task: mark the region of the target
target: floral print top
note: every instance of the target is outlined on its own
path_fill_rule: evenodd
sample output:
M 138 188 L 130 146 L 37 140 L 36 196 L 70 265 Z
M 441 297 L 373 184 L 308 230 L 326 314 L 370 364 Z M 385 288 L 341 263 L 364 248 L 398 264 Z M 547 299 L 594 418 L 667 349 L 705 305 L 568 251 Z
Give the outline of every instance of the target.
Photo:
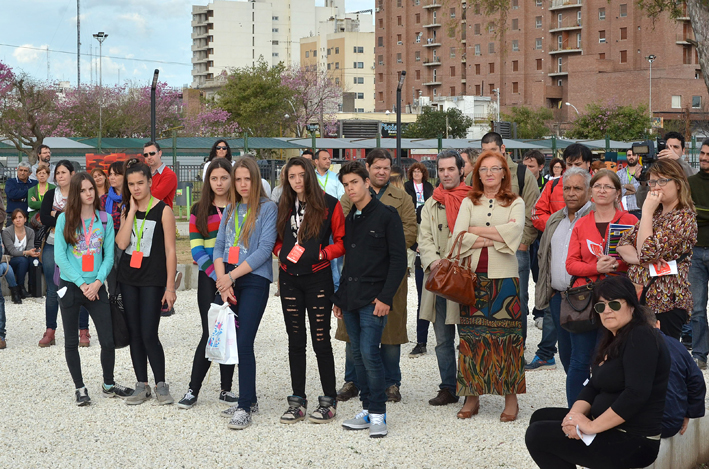
M 678 265 L 678 275 L 666 275 L 657 278 L 650 287 L 646 295 L 646 305 L 655 313 L 667 312 L 675 308 L 685 309 L 688 313 L 692 311 L 692 298 L 689 286 L 688 275 L 691 262 L 692 247 L 696 244 L 698 231 L 696 219 L 696 214 L 693 209 L 675 209 L 664 215 L 660 206 L 653 216 L 653 234 L 645 240 L 641 250 L 639 260 L 642 265 L 660 259 L 667 261 L 675 260 L 684 254 L 688 255 Z M 628 279 L 637 284 L 647 285 L 651 279 L 649 269 L 641 265 L 630 265 L 628 272 Z M 618 245 L 636 245 L 639 223 L 633 229 L 624 234 Z

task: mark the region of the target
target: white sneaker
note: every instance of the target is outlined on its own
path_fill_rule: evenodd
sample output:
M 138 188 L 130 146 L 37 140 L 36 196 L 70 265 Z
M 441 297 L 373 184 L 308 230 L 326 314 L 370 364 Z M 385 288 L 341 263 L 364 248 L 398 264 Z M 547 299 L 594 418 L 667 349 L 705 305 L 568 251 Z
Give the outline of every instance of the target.
M 369 430 L 369 434 L 370 438 L 381 438 L 386 436 L 388 432 L 387 429 L 386 418 L 386 414 L 369 414 L 370 423 Z
M 536 326 L 539 330 L 543 330 L 543 317 L 539 317 L 535 319 L 534 320 L 535 328 Z

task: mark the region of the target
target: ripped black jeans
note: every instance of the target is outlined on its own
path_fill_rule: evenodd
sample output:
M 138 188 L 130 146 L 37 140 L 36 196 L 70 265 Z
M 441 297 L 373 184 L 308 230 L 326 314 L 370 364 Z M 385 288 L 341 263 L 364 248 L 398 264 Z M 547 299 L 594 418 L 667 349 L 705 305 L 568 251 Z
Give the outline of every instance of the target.
M 289 274 L 282 270 L 279 273 L 280 295 L 286 328 L 289 340 L 289 358 L 293 395 L 305 398 L 307 333 L 306 326 L 306 308 L 308 316 L 313 347 L 317 359 L 320 378 L 324 396 L 336 398 L 336 384 L 334 360 L 330 335 L 332 311 L 331 297 L 335 293 L 331 269 L 324 269 L 313 274 L 297 276 Z

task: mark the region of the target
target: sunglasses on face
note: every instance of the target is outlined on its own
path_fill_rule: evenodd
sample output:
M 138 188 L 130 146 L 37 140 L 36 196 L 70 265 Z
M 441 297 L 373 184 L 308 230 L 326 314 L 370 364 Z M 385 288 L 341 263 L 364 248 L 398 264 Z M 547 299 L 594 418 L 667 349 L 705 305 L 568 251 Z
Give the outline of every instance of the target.
M 219 150 L 226 150 L 229 149 L 225 146 L 217 146 L 216 149 Z
M 149 152 L 143 153 L 143 156 L 146 157 L 150 156 L 154 156 L 158 153 L 156 151 L 153 151 Z
M 616 312 L 620 310 L 622 306 L 622 302 L 619 300 L 613 300 L 606 303 L 604 302 L 599 302 L 594 305 L 594 310 L 599 314 L 603 314 L 606 309 L 606 304 L 611 310 Z

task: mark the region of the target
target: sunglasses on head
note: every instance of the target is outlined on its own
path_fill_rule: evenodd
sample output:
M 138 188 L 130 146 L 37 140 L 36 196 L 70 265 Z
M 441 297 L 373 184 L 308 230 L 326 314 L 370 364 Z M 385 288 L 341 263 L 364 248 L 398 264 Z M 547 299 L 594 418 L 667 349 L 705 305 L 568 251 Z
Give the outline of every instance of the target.
M 622 306 L 621 300 L 613 300 L 606 303 L 604 302 L 599 302 L 594 305 L 594 310 L 599 314 L 604 314 L 607 304 L 611 310 L 616 312 L 620 310 Z
M 144 157 L 150 156 L 154 156 L 158 153 L 156 151 L 153 151 L 144 153 L 143 154 Z
M 216 149 L 219 150 L 226 150 L 229 148 L 226 146 L 216 146 Z

